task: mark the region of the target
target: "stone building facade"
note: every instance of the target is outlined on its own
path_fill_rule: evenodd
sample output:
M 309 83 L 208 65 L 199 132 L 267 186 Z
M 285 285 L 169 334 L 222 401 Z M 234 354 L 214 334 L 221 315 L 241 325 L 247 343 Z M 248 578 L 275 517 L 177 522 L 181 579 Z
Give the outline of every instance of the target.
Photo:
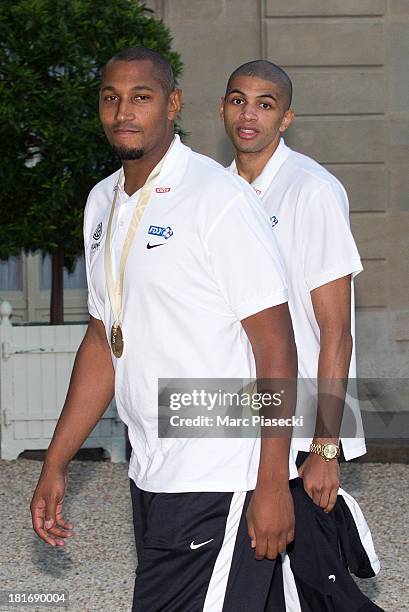
M 174 48 L 180 52 L 185 66 L 180 85 L 184 92 L 183 127 L 189 134 L 188 143 L 195 149 L 225 163 L 231 160 L 231 151 L 218 115 L 219 102 L 229 74 L 239 64 L 252 59 L 266 58 L 284 67 L 293 80 L 296 120 L 285 137 L 289 145 L 321 162 L 344 183 L 350 198 L 352 228 L 366 269 L 356 280 L 358 370 L 361 376 L 408 377 L 409 366 L 409 1 L 402 0 L 147 0 L 146 4 L 170 27 L 174 41 Z M 48 291 L 40 291 L 37 284 L 39 260 L 27 258 L 22 269 L 31 299 L 24 294 L 0 293 L 14 301 L 19 318 L 47 319 Z M 66 292 L 66 320 L 85 319 L 85 289 L 75 288 Z

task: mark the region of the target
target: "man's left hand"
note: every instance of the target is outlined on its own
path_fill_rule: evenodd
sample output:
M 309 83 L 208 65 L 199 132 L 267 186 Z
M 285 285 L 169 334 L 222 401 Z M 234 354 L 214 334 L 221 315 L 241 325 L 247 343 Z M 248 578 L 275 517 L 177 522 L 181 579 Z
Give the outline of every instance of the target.
M 272 483 L 265 485 L 257 485 L 252 495 L 247 512 L 248 533 L 251 540 L 251 545 L 255 552 L 255 558 L 260 561 L 265 557 L 271 560 L 276 559 L 279 553 L 285 552 L 287 545 L 294 539 L 295 523 L 293 500 L 289 488 L 288 481 L 281 486 L 275 487 Z
M 340 472 L 339 465 L 337 460 L 325 461 L 321 456 L 311 453 L 299 468 L 298 471 L 299 476 L 303 479 L 304 489 L 314 502 L 317 505 L 324 509 L 325 512 L 329 512 L 334 508 L 337 498 L 338 491 L 340 484 Z

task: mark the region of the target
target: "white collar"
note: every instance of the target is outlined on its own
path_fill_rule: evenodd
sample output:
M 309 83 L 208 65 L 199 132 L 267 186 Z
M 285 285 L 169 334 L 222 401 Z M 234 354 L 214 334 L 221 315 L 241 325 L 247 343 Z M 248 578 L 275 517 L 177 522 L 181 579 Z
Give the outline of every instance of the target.
M 177 183 L 185 168 L 185 163 L 182 161 L 186 159 L 186 153 L 190 151 L 190 149 L 182 143 L 178 134 L 175 134 L 174 138 L 167 151 L 165 154 L 166 158 L 159 174 L 155 182 L 156 184 L 161 186 L 164 180 L 169 182 L 169 185 L 173 186 Z M 124 183 L 125 179 L 123 171 L 119 170 L 122 174 L 119 184 L 120 191 L 124 193 Z M 113 186 L 114 191 L 116 187 L 116 182 Z M 136 194 L 132 194 L 131 198 Z
M 283 138 L 281 138 L 277 148 L 264 167 L 260 174 L 251 184 L 251 185 L 259 196 L 262 197 L 270 185 L 273 179 L 284 162 L 288 157 L 291 151 L 291 150 L 285 143 Z M 238 175 L 236 163 L 233 159 L 233 161 L 229 168 L 234 173 Z

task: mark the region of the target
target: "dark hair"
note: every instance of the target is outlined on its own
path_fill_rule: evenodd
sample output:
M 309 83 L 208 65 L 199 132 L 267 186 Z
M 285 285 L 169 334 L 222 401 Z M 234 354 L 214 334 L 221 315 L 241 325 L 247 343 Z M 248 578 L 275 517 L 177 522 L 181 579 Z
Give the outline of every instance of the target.
M 175 89 L 175 81 L 172 68 L 169 62 L 159 53 L 151 49 L 143 47 L 130 47 L 119 51 L 111 57 L 102 70 L 101 78 L 103 78 L 107 66 L 110 62 L 121 61 L 136 61 L 149 60 L 153 65 L 157 71 L 156 75 L 161 84 L 166 96 Z
M 292 83 L 287 73 L 282 68 L 267 60 L 254 60 L 241 65 L 233 71 L 229 78 L 226 89 L 226 95 L 228 94 L 231 88 L 231 84 L 234 79 L 239 76 L 243 76 L 258 77 L 276 84 L 279 88 L 280 93 L 284 101 L 286 110 L 290 107 L 292 99 Z

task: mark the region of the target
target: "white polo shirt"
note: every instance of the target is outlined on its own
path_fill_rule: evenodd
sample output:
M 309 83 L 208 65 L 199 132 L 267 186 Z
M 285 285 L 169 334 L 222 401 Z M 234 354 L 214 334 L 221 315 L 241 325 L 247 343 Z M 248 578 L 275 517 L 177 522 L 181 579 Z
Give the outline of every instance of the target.
M 133 450 L 128 474 L 141 489 L 156 492 L 222 491 L 250 490 L 255 487 L 261 446 L 257 438 L 226 439 L 158 438 L 158 378 L 247 378 L 255 376 L 254 356 L 240 320 L 262 310 L 288 301 L 280 254 L 271 234 L 268 220 L 251 188 L 246 189 L 237 177 L 229 176 L 221 166 L 208 158 L 193 152 L 176 137 L 167 155 L 131 247 L 126 267 L 122 326 L 125 343 L 123 357 L 113 360 L 115 371 L 115 395 L 119 415 L 127 425 Z M 118 171 L 96 185 L 90 193 L 85 212 L 84 231 L 90 314 L 104 322 L 108 338 L 113 321 L 104 275 L 104 241 Z M 113 224 L 114 278 L 122 246 L 139 192 L 128 197 L 121 184 Z
M 251 185 L 261 198 L 264 209 L 268 214 L 284 261 L 289 293 L 289 306 L 292 318 L 298 353 L 299 378 L 317 379 L 320 344 L 320 334 L 311 299 L 311 291 L 329 282 L 350 274 L 354 277 L 362 270 L 361 260 L 349 226 L 349 205 L 347 195 L 341 183 L 323 167 L 310 158 L 291 150 L 281 138 L 279 145 L 261 173 Z M 346 400 L 358 430 L 355 437 L 342 436 L 343 431 L 352 432 L 347 425 L 347 408 L 341 431 L 341 440 L 345 458 L 350 459 L 364 454 L 366 449 L 359 404 L 354 398 L 347 396 Z M 308 451 L 311 438 L 293 438 L 293 449 Z M 310 415 L 317 409 L 314 401 L 308 406 L 297 406 L 301 414 Z M 353 350 L 349 373 L 349 379 L 356 379 L 356 367 L 355 348 Z M 351 327 L 353 340 L 355 335 L 354 299 L 352 282 Z M 234 160 L 229 168 L 230 172 L 238 174 Z

